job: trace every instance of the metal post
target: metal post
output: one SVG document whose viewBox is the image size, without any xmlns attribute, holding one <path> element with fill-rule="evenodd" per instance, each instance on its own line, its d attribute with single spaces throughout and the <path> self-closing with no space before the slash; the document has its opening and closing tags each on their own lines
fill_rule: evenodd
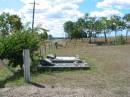
<svg viewBox="0 0 130 97">
<path fill-rule="evenodd" d="M 26 82 L 31 82 L 30 69 L 30 54 L 28 49 L 24 49 L 23 52 L 23 64 L 24 74 L 24 78 Z"/>
</svg>

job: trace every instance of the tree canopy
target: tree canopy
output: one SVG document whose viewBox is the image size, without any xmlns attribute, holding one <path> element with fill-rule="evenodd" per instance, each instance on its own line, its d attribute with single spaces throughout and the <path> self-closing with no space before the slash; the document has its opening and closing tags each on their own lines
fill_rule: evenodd
<svg viewBox="0 0 130 97">
<path fill-rule="evenodd" d="M 12 34 L 5 38 L 3 37 L 0 38 L 0 59 L 8 59 L 9 61 L 9 65 L 13 67 L 17 67 L 15 66 L 20 65 L 22 68 L 23 60 L 22 53 L 23 49 L 29 49 L 31 54 L 33 54 L 34 51 L 38 49 L 39 45 L 39 40 L 37 35 L 33 33 L 31 33 L 27 31 L 22 31 L 24 32 L 16 32 Z"/>
<path fill-rule="evenodd" d="M 92 17 L 87 13 L 82 17 L 78 18 L 76 22 L 70 21 L 66 21 L 64 24 L 64 31 L 69 35 L 67 36 L 71 39 L 77 38 L 75 39 L 80 38 L 90 38 L 89 41 L 91 44 L 91 38 L 96 37 L 97 37 L 97 34 L 104 34 L 105 40 L 106 43 L 107 41 L 107 35 L 108 33 L 112 33 L 114 30 L 115 34 L 115 45 L 116 43 L 116 39 L 118 31 L 122 31 L 128 29 L 127 32 L 128 35 L 128 31 L 130 31 L 130 14 L 126 14 L 124 17 L 116 16 L 118 15 L 113 15 L 110 17 Z M 86 34 L 85 37 L 83 36 L 82 32 L 84 32 Z"/>
<path fill-rule="evenodd" d="M 34 33 L 32 33 L 32 29 L 26 25 L 25 27 L 23 26 L 20 17 L 16 15 L 11 15 L 8 13 L 2 13 L 0 16 L 0 59 L 8 59 L 9 61 L 9 65 L 12 67 L 17 67 L 19 65 L 21 68 L 22 70 L 23 60 L 23 54 L 22 56 L 23 49 L 30 49 L 31 59 L 33 59 L 34 52 L 37 51 L 40 45 L 40 41 L 48 39 L 48 37 L 47 30 L 43 28 L 35 27 L 34 29 Z M 42 34 L 39 34 L 40 33 Z"/>
<path fill-rule="evenodd" d="M 11 15 L 8 13 L 2 13 L 0 16 L 0 32 L 2 36 L 10 35 L 8 34 L 16 31 L 19 30 L 21 30 L 23 26 L 22 25 L 21 18 L 20 20 L 19 16 L 15 15 Z"/>
</svg>

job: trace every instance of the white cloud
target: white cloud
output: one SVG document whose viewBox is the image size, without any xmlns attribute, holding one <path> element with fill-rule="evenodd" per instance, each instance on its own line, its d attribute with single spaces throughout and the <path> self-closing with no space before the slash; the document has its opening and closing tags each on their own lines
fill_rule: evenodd
<svg viewBox="0 0 130 97">
<path fill-rule="evenodd" d="M 83 13 L 80 12 L 79 7 L 79 3 L 83 2 L 83 0 L 36 0 L 36 4 L 37 2 L 36 6 L 35 17 L 35 26 L 40 25 L 44 28 L 48 29 L 49 30 L 51 31 L 49 33 L 55 36 L 64 36 L 64 34 L 63 25 L 65 21 L 72 20 L 72 21 L 76 20 L 76 18 L 83 16 Z M 25 23 L 30 22 L 31 24 L 32 20 L 32 11 L 33 5 L 29 3 L 33 3 L 35 1 L 33 0 L 20 0 L 24 5 L 21 9 L 17 10 L 11 9 L 0 10 L 0 13 L 5 12 L 9 12 L 11 14 L 15 14 L 19 15 L 22 19 L 23 22 Z"/>
<path fill-rule="evenodd" d="M 13 9 L 3 9 L 5 10 L 0 10 L 0 14 L 4 12 L 7 13 L 14 14 L 16 14 L 20 16 L 22 15 L 18 14 L 20 13 Z"/>
<path fill-rule="evenodd" d="M 114 8 L 121 9 L 125 8 L 126 9 L 130 9 L 129 6 L 130 8 L 130 0 L 104 0 L 100 2 L 98 2 L 96 6 L 98 7 L 96 8 Z"/>
<path fill-rule="evenodd" d="M 130 6 L 130 0 L 103 0 L 98 2 L 97 1 L 96 7 L 101 9 L 99 10 L 101 11 L 94 11 L 90 13 L 91 16 L 95 16 L 99 17 L 106 16 L 104 17 L 108 16 L 115 15 L 123 16 L 124 15 L 121 11 L 121 10 L 126 8 L 126 9 L 130 8 L 127 6 Z"/>
<path fill-rule="evenodd" d="M 40 24 L 43 27 L 50 30 L 50 33 L 55 36 L 64 36 L 62 35 L 64 31 L 63 30 L 63 25 L 65 21 L 70 20 L 75 20 L 77 18 L 82 16 L 84 14 L 80 12 L 79 7 L 79 3 L 83 2 L 83 0 L 36 0 L 36 3 L 38 3 L 38 5 L 36 5 L 35 22 L 35 26 Z M 33 0 L 22 0 L 20 1 L 24 3 L 23 9 L 22 7 L 19 11 L 19 13 L 20 13 L 24 15 L 23 18 L 24 16 L 24 21 L 31 21 L 32 19 L 32 10 L 28 10 L 31 9 L 32 9 L 33 5 L 32 5 L 28 3 L 33 3 Z"/>
<path fill-rule="evenodd" d="M 90 16 L 103 17 L 114 15 L 116 15 L 123 16 L 123 15 L 120 11 L 116 10 L 112 10 L 111 8 L 111 10 L 107 9 L 106 10 L 100 11 L 95 11 L 91 13 L 90 12 Z"/>
</svg>

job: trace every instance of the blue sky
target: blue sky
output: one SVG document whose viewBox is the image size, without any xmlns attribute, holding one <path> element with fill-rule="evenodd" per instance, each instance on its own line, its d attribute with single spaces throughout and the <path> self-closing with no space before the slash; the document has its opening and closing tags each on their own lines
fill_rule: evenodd
<svg viewBox="0 0 130 97">
<path fill-rule="evenodd" d="M 80 5 L 80 10 L 85 13 L 88 12 L 89 13 L 95 10 L 97 10 L 96 6 L 94 5 L 96 5 L 96 1 L 94 0 L 84 0 Z"/>
<path fill-rule="evenodd" d="M 129 13 L 130 7 L 130 0 L 34 0 L 40 5 L 36 5 L 35 24 L 35 26 L 40 26 L 50 30 L 49 34 L 53 34 L 51 35 L 60 37 L 65 35 L 64 33 L 63 26 L 64 22 L 70 20 L 75 21 L 78 17 L 82 17 L 85 13 L 90 13 L 90 16 L 99 16 L 97 17 L 104 16 L 110 16 L 114 14 L 117 15 L 122 16 L 127 13 Z M 24 23 L 29 22 L 31 23 L 32 18 L 32 10 L 29 9 L 32 9 L 32 5 L 28 3 L 30 3 L 34 1 L 32 0 L 0 0 L 0 13 L 4 12 L 8 12 L 12 14 L 16 14 L 19 15 Z"/>
<path fill-rule="evenodd" d="M 13 9 L 17 10 L 21 8 L 23 7 L 21 6 L 24 6 L 22 2 L 18 0 L 0 0 L 0 8 L 1 10 L 8 9 Z"/>
</svg>

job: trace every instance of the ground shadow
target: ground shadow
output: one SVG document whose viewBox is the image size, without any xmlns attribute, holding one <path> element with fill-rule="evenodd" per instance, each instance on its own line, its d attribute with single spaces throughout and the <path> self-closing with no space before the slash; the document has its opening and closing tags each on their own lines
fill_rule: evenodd
<svg viewBox="0 0 130 97">
<path fill-rule="evenodd" d="M 8 83 L 10 81 L 12 81 L 18 79 L 22 76 L 23 76 L 23 72 L 22 74 L 23 71 L 20 70 L 16 72 L 13 72 L 13 75 L 7 77 L 3 80 L 0 80 L 0 88 L 4 88 L 7 82 Z"/>
<path fill-rule="evenodd" d="M 48 73 L 46 74 L 50 73 L 48 74 L 52 73 L 51 74 L 55 72 L 59 73 L 62 72 L 72 71 L 81 70 L 86 70 L 91 68 L 38 68 L 37 71 L 31 71 L 32 76 L 33 75 L 36 75 L 42 73 Z M 13 75 L 9 76 L 3 80 L 0 80 L 0 88 L 5 88 L 6 83 L 8 83 L 8 82 L 16 80 L 22 77 L 23 77 L 23 72 L 24 71 L 20 70 L 16 72 L 13 72 Z M 45 86 L 35 82 L 31 82 L 28 84 L 30 84 L 37 87 L 41 88 L 45 88 Z"/>
<path fill-rule="evenodd" d="M 45 88 L 45 86 L 41 84 L 34 82 L 29 82 L 29 84 L 39 88 Z"/>
</svg>

